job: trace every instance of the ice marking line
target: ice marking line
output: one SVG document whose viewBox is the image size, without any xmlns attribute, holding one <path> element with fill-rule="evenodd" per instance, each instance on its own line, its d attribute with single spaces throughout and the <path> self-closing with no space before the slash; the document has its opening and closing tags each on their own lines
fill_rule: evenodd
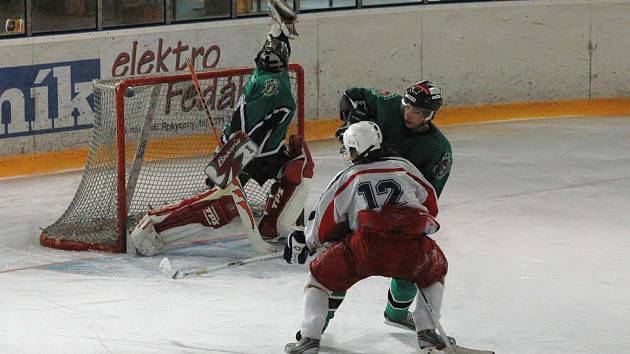
<svg viewBox="0 0 630 354">
<path fill-rule="evenodd" d="M 195 350 L 211 352 L 216 353 L 237 354 L 253 354 L 255 353 L 251 353 L 242 351 L 233 351 L 208 348 L 198 346 L 188 345 L 182 343 L 174 340 L 169 341 L 174 345 L 178 347 Z"/>
<path fill-rule="evenodd" d="M 99 260 L 109 258 L 106 256 L 102 257 L 85 257 L 69 260 L 54 262 L 39 264 L 23 267 L 0 270 L 0 274 L 40 268 L 46 268 L 51 266 L 55 266 L 75 263 L 78 262 L 94 260 Z M 184 243 L 174 244 L 175 247 L 168 249 L 171 250 L 204 244 L 210 244 L 223 241 L 230 240 L 239 240 L 244 239 L 248 236 L 243 233 L 236 234 L 212 239 L 210 240 L 202 240 Z"/>
<path fill-rule="evenodd" d="M 55 262 L 41 264 L 23 267 L 2 270 L 1 269 L 0 274 L 3 273 L 15 272 L 19 271 L 39 268 L 51 266 L 58 265 L 68 264 L 80 261 L 93 260 L 100 259 L 103 257 L 84 257 L 82 258 L 74 259 L 70 260 Z"/>
<path fill-rule="evenodd" d="M 198 240 L 189 242 L 185 241 L 181 242 L 177 242 L 168 248 L 168 250 L 173 250 L 197 245 L 217 243 L 217 242 L 226 241 L 239 240 L 247 238 L 247 235 L 244 233 L 240 233 L 222 237 L 213 238 L 209 240 Z"/>
<path fill-rule="evenodd" d="M 108 348 L 104 342 L 103 338 L 102 337 L 99 333 L 95 332 L 95 335 L 97 339 L 100 344 L 108 353 L 112 353 L 112 351 Z"/>
</svg>

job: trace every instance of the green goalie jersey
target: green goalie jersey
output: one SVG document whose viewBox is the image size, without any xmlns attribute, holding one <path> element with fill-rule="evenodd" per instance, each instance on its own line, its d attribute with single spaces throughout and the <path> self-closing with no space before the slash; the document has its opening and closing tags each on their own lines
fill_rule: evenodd
<svg viewBox="0 0 630 354">
<path fill-rule="evenodd" d="M 439 197 L 449 176 L 452 162 L 452 151 L 450 143 L 437 127 L 430 122 L 428 130 L 421 133 L 413 131 L 405 126 L 403 108 L 400 95 L 369 88 L 351 88 L 346 91 L 347 95 L 358 102 L 365 101 L 370 120 L 378 124 L 382 131 L 384 142 L 395 148 L 402 156 L 412 162 L 423 174 L 435 189 Z"/>
<path fill-rule="evenodd" d="M 268 156 L 280 151 L 290 123 L 294 116 L 296 108 L 295 100 L 292 94 L 291 83 L 287 70 L 278 73 L 268 72 L 256 67 L 244 88 L 243 94 L 229 124 L 224 127 L 222 139 L 225 143 L 232 133 L 242 129 L 259 147 L 258 157 Z"/>
</svg>

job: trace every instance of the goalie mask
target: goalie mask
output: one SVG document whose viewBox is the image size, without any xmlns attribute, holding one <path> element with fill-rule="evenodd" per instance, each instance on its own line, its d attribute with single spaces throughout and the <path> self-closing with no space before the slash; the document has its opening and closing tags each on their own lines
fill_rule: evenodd
<svg viewBox="0 0 630 354">
<path fill-rule="evenodd" d="M 372 152 L 381 148 L 381 146 L 383 139 L 381 131 L 379 127 L 376 123 L 369 121 L 362 121 L 357 123 L 351 124 L 343 134 L 343 144 L 342 153 L 348 165 L 352 166 L 352 165 L 360 163 Z"/>
<path fill-rule="evenodd" d="M 440 88 L 436 86 L 431 82 L 424 80 L 426 81 L 417 82 L 406 90 L 403 96 L 402 101 L 403 106 L 406 106 L 421 110 L 425 118 L 425 123 L 427 123 L 433 119 L 437 111 L 442 105 L 442 93 Z"/>
<path fill-rule="evenodd" d="M 271 72 L 279 72 L 287 68 L 291 50 L 287 38 L 281 35 L 282 37 L 276 38 L 269 36 L 261 49 L 258 53 L 255 60 L 256 65 L 266 71 Z"/>
</svg>

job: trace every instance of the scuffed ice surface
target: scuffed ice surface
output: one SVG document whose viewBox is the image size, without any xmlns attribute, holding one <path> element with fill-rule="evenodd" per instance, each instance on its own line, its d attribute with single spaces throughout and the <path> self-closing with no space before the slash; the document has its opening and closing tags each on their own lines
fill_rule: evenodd
<svg viewBox="0 0 630 354">
<path fill-rule="evenodd" d="M 506 353 L 627 353 L 630 349 L 630 335 L 625 325 L 630 322 L 630 216 L 630 118 L 591 118 L 527 121 L 445 128 L 454 148 L 454 168 L 442 198 L 439 219 L 444 228 L 435 236 L 448 257 L 450 266 L 442 316 L 443 327 L 464 346 Z M 69 204 L 81 177 L 79 171 L 61 174 L 0 180 L 0 208 L 3 221 L 0 238 L 0 353 L 280 353 L 299 327 L 306 267 L 288 265 L 279 260 L 230 269 L 199 279 L 170 280 L 157 271 L 161 257 L 146 258 L 91 252 L 68 252 L 39 247 L 39 228 L 54 222 Z M 322 353 L 416 353 L 415 334 L 383 325 L 382 314 L 386 302 L 387 280 L 373 277 L 352 288 L 322 342 Z M 220 231 L 223 241 L 182 244 L 167 253 L 176 267 L 220 264 L 254 255 L 237 226 Z M 331 177 L 345 165 L 333 140 L 313 145 L 317 168 L 307 208 L 311 208 Z"/>
</svg>

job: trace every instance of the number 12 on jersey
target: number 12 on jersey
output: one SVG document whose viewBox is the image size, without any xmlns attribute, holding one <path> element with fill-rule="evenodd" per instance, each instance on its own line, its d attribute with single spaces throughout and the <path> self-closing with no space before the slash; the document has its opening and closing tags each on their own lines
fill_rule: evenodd
<svg viewBox="0 0 630 354">
<path fill-rule="evenodd" d="M 358 194 L 364 198 L 369 209 L 373 209 L 381 207 L 385 205 L 396 205 L 396 206 L 407 203 L 400 203 L 400 199 L 402 195 L 402 189 L 399 183 L 392 179 L 385 179 L 377 182 L 375 187 L 372 186 L 372 182 L 368 181 L 366 182 L 362 182 L 358 185 L 356 190 Z M 380 200 L 383 200 L 382 196 L 386 196 L 385 201 L 381 204 L 378 203 L 377 196 L 381 196 Z"/>
</svg>

